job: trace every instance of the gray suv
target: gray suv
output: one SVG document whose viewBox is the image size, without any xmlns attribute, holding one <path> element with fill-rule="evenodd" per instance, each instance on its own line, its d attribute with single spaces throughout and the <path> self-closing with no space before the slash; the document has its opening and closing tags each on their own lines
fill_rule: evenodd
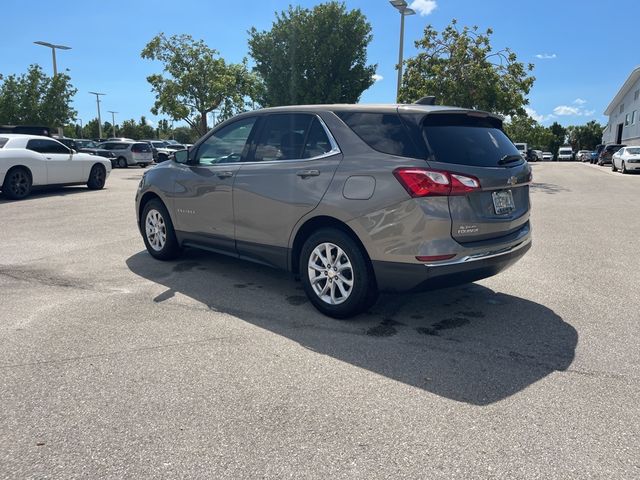
<svg viewBox="0 0 640 480">
<path fill-rule="evenodd" d="M 501 118 L 484 112 L 448 107 L 417 105 L 314 105 L 270 108 L 242 114 L 224 122 L 198 141 L 189 151 L 176 151 L 175 158 L 144 173 L 136 195 L 138 225 L 149 253 L 160 261 L 175 258 L 183 247 L 196 247 L 287 270 L 300 278 L 309 300 L 323 313 L 340 319 L 356 315 L 374 304 L 379 291 L 402 292 L 439 288 L 478 280 L 494 275 L 516 262 L 531 247 L 529 186 L 532 171 L 503 131 Z"/>
</svg>

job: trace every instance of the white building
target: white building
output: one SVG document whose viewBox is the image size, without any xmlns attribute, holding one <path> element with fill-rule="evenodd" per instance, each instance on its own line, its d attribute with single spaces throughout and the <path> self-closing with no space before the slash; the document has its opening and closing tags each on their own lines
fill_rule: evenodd
<svg viewBox="0 0 640 480">
<path fill-rule="evenodd" d="M 615 144 L 640 145 L 640 66 L 635 68 L 607 108 L 604 113 L 609 117 L 609 122 L 603 133 L 602 144 Z"/>
</svg>

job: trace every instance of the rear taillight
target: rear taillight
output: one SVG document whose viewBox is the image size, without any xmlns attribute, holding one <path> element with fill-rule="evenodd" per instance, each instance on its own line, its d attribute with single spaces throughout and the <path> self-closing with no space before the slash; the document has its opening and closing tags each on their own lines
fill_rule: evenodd
<svg viewBox="0 0 640 480">
<path fill-rule="evenodd" d="M 470 192 L 481 189 L 479 180 L 475 177 L 446 171 L 415 168 L 399 168 L 394 171 L 394 175 L 412 197 L 465 195 Z"/>
</svg>

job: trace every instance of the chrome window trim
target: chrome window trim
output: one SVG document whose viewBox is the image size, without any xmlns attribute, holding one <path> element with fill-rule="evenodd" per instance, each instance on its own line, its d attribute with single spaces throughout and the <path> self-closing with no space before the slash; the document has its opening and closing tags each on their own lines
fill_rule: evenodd
<svg viewBox="0 0 640 480">
<path fill-rule="evenodd" d="M 264 165 L 277 164 L 291 162 L 305 162 L 314 161 L 327 158 L 342 153 L 335 139 L 322 118 L 317 113 L 297 112 L 291 112 L 294 114 L 306 114 L 311 115 L 318 119 L 323 129 L 329 140 L 331 148 L 329 151 L 317 156 L 309 158 L 293 159 L 260 161 L 242 162 L 236 162 L 242 165 Z"/>
</svg>

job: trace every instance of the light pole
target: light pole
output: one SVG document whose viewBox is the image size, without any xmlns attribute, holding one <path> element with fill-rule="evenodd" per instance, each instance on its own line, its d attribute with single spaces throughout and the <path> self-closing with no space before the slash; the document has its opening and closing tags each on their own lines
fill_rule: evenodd
<svg viewBox="0 0 640 480">
<path fill-rule="evenodd" d="M 399 55 L 398 66 L 397 89 L 396 97 L 396 101 L 399 101 L 399 93 L 402 80 L 403 56 L 404 27 L 404 20 L 405 16 L 414 15 L 415 11 L 408 7 L 406 0 L 390 0 L 390 4 L 399 11 L 401 19 L 400 28 Z"/>
<path fill-rule="evenodd" d="M 112 120 L 113 136 L 115 139 L 116 135 L 116 129 L 115 118 L 115 114 L 120 112 L 111 111 L 107 111 L 112 114 Z"/>
<path fill-rule="evenodd" d="M 53 66 L 53 76 L 56 78 L 57 74 L 56 49 L 68 50 L 72 48 L 64 45 L 58 45 L 47 42 L 41 41 L 35 41 L 34 44 L 35 44 L 51 48 L 52 52 Z M 63 129 L 60 125 L 58 128 L 58 135 L 63 137 Z"/>
<path fill-rule="evenodd" d="M 96 95 L 97 108 L 98 122 L 99 135 L 99 139 L 102 139 L 102 128 L 100 110 L 100 103 L 99 96 L 102 95 L 107 95 L 103 93 L 93 92 L 88 92 L 91 94 Z"/>
</svg>

